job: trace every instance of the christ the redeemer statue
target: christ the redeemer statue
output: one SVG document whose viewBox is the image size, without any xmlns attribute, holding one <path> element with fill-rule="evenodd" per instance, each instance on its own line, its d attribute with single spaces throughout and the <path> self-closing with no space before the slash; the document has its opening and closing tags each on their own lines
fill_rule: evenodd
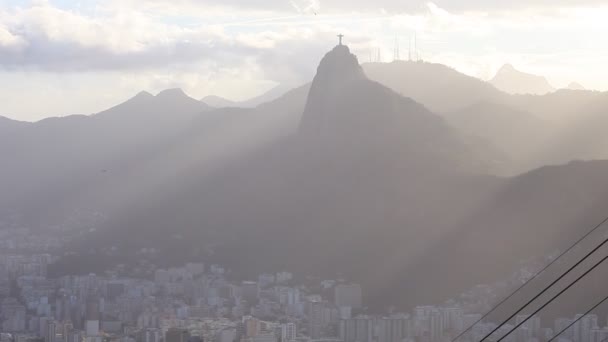
<svg viewBox="0 0 608 342">
<path fill-rule="evenodd" d="M 342 43 L 342 40 L 344 36 L 343 34 L 340 34 L 336 36 L 339 38 L 339 44 L 341 47 Z"/>
</svg>

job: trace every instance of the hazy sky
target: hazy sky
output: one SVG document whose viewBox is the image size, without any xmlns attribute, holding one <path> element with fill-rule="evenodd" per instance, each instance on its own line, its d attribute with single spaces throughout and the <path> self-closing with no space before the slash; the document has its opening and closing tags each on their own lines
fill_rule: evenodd
<svg viewBox="0 0 608 342">
<path fill-rule="evenodd" d="M 407 57 L 409 39 L 417 32 L 420 55 L 426 60 L 447 64 L 465 73 L 488 80 L 503 63 L 511 63 L 521 70 L 544 75 L 558 88 L 575 80 L 589 88 L 608 90 L 608 6 L 605 0 L 439 0 L 432 2 L 413 0 L 40 0 L 29 1 L 0 0 L 0 115 L 25 120 L 35 120 L 48 116 L 97 112 L 122 101 L 141 90 L 154 92 L 171 87 L 180 87 L 196 99 L 212 93 L 236 100 L 256 95 L 278 83 L 299 84 L 310 80 L 321 56 L 337 42 L 336 34 L 341 32 L 362 63 L 368 61 L 371 49 L 381 48 L 384 61 L 392 61 L 395 38 L 400 42 L 402 57 Z"/>
</svg>

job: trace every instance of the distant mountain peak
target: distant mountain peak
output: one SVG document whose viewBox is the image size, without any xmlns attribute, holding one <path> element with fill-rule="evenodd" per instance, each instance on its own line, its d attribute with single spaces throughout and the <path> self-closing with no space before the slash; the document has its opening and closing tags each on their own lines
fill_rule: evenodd
<svg viewBox="0 0 608 342">
<path fill-rule="evenodd" d="M 146 91 L 140 91 L 140 92 L 136 94 L 135 98 L 144 98 L 153 97 L 155 96 Z"/>
<path fill-rule="evenodd" d="M 517 71 L 513 65 L 508 63 L 506 64 L 505 64 L 499 69 L 498 73 L 503 72 L 508 72 Z"/>
<path fill-rule="evenodd" d="M 509 73 L 523 74 L 528 75 L 532 75 L 523 72 L 515 68 L 512 64 L 508 63 L 506 63 L 500 68 L 498 70 L 495 76 L 495 78 L 498 76 L 502 74 Z"/>
<path fill-rule="evenodd" d="M 216 108 L 220 108 L 238 106 L 238 103 L 219 96 L 213 95 L 208 95 L 201 99 L 200 101 L 212 107 Z"/>
<path fill-rule="evenodd" d="M 141 91 L 125 102 L 130 103 L 137 102 L 135 103 L 149 102 L 149 101 L 154 99 L 154 95 L 146 91 Z"/>
<path fill-rule="evenodd" d="M 155 96 L 159 97 L 190 97 L 180 88 L 169 88 L 171 89 L 167 89 L 160 92 Z"/>
<path fill-rule="evenodd" d="M 263 93 L 247 100 L 235 101 L 214 95 L 210 95 L 205 97 L 200 101 L 214 108 L 234 107 L 247 108 L 254 108 L 262 104 L 271 102 L 283 96 L 289 91 L 293 89 L 291 85 L 284 84 L 280 84 Z"/>
<path fill-rule="evenodd" d="M 574 90 L 586 90 L 586 88 L 579 83 L 575 82 L 571 82 L 568 86 L 567 89 Z"/>
<path fill-rule="evenodd" d="M 362 68 L 359 64 L 357 57 L 351 53 L 347 45 L 339 45 L 335 47 L 325 55 L 318 66 L 317 73 L 313 81 L 313 88 L 316 84 L 320 83 L 348 81 L 355 79 L 363 79 L 365 76 Z"/>
<path fill-rule="evenodd" d="M 353 151 L 359 148 L 366 151 L 368 157 L 374 154 L 371 150 L 379 151 L 398 150 L 405 155 L 417 160 L 447 161 L 453 157 L 447 158 L 436 146 L 440 145 L 453 152 L 467 149 L 452 133 L 449 128 L 440 118 L 409 98 L 404 97 L 384 86 L 368 79 L 356 58 L 349 50 L 347 46 L 337 46 L 323 57 L 314 78 L 300 124 L 300 135 L 304 141 L 312 146 L 341 151 L 349 151 L 347 155 L 354 156 Z M 430 136 L 435 137 L 442 136 L 439 145 L 427 144 Z"/>
<path fill-rule="evenodd" d="M 504 64 L 497 72 L 494 78 L 489 82 L 500 90 L 512 94 L 526 94 L 543 95 L 555 91 L 555 88 L 551 86 L 545 77 L 527 73 L 517 70 L 512 64 Z"/>
</svg>

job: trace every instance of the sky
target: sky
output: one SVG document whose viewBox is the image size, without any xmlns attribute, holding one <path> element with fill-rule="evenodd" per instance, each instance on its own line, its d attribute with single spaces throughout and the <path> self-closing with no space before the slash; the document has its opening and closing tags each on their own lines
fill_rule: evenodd
<svg viewBox="0 0 608 342">
<path fill-rule="evenodd" d="M 298 86 L 311 80 L 321 57 L 337 43 L 336 35 L 343 32 L 345 42 L 363 63 L 369 61 L 371 51 L 380 50 L 383 62 L 392 62 L 395 42 L 399 44 L 402 58 L 407 58 L 408 47 L 414 35 L 417 39 L 418 54 L 426 61 L 446 64 L 466 74 L 487 80 L 505 63 L 510 63 L 520 70 L 545 76 L 554 87 L 564 87 L 574 80 L 590 89 L 608 90 L 608 20 L 608 5 L 605 0 L 438 0 L 432 2 L 415 0 L 65 0 L 0 0 L 0 115 L 20 120 L 33 121 L 52 116 L 95 113 L 117 104 L 143 90 L 156 93 L 164 89 L 179 87 L 195 99 L 215 94 L 234 100 L 243 100 L 259 94 L 279 84 Z"/>
</svg>

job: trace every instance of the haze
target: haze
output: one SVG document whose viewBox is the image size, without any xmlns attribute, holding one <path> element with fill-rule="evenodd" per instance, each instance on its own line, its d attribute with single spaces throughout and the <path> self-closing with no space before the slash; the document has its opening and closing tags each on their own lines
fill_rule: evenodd
<svg viewBox="0 0 608 342">
<path fill-rule="evenodd" d="M 246 0 L 58 1 L 2 2 L 0 9 L 0 328 L 0 342 L 553 342 L 607 342 L 608 338 L 608 127 L 607 56 L 608 6 L 601 1 L 476 1 Z"/>
</svg>

